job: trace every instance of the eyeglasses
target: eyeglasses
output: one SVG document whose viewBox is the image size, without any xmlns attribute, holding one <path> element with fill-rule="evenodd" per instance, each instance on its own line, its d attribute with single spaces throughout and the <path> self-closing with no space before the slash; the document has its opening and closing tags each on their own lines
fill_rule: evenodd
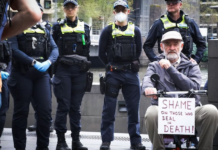
<svg viewBox="0 0 218 150">
<path fill-rule="evenodd" d="M 179 1 L 177 0 L 173 0 L 175 1 L 166 1 L 166 4 L 169 5 L 175 5 L 179 3 Z"/>
<path fill-rule="evenodd" d="M 70 9 L 74 10 L 78 7 L 76 6 L 64 6 L 65 9 L 70 10 Z"/>
</svg>

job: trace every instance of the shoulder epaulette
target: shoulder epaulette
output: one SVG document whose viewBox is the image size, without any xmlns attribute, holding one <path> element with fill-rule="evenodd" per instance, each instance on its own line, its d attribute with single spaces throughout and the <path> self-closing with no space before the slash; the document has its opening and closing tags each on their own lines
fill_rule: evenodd
<svg viewBox="0 0 218 150">
<path fill-rule="evenodd" d="M 166 15 L 161 15 L 161 17 L 160 18 L 166 17 L 164 16 Z"/>
<path fill-rule="evenodd" d="M 65 24 L 65 20 L 63 19 L 62 18 L 59 22 L 58 21 L 59 25 L 61 25 L 61 26 Z"/>
<path fill-rule="evenodd" d="M 57 22 L 60 22 L 61 20 L 61 18 L 59 18 L 58 17 Z"/>
</svg>

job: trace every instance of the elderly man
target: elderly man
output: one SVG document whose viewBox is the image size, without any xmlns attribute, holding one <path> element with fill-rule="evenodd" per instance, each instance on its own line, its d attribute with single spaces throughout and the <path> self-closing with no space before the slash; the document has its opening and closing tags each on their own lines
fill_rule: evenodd
<svg viewBox="0 0 218 150">
<path fill-rule="evenodd" d="M 160 80 L 165 86 L 167 91 L 187 91 L 191 89 L 198 90 L 200 89 L 201 77 L 201 73 L 198 65 L 191 62 L 181 51 L 184 45 L 181 34 L 176 31 L 169 31 L 163 35 L 160 46 L 163 53 L 159 56 L 157 61 L 150 63 L 145 76 L 143 80 L 142 89 L 145 95 L 156 94 L 158 90 L 163 89 L 162 85 L 152 83 L 151 78 L 150 80 L 151 75 L 155 73 L 160 75 Z M 195 96 L 196 102 L 195 117 L 195 121 L 196 127 L 201 127 L 200 140 L 198 146 L 198 150 L 212 150 L 214 136 L 217 130 L 218 122 L 218 112 L 215 106 L 209 105 L 200 106 L 199 101 L 200 96 Z M 150 139 L 153 145 L 153 150 L 165 150 L 162 135 L 158 135 L 158 100 L 156 96 L 151 96 L 151 102 L 152 106 L 149 107 L 145 115 L 145 125 Z M 185 95 L 180 95 L 180 97 L 185 97 Z"/>
</svg>

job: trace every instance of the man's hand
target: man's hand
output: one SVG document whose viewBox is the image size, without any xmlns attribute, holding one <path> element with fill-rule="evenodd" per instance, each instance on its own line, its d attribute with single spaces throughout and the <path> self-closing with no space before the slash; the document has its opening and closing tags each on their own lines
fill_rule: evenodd
<svg viewBox="0 0 218 150">
<path fill-rule="evenodd" d="M 159 62 L 160 66 L 164 69 L 168 69 L 171 65 L 170 61 L 165 59 L 161 59 Z"/>
<path fill-rule="evenodd" d="M 197 62 L 192 58 L 190 58 L 190 60 L 193 64 L 197 64 Z"/>
<path fill-rule="evenodd" d="M 15 16 L 14 15 L 11 21 L 12 25 L 13 26 L 9 27 L 9 23 L 6 24 L 2 35 L 2 39 L 0 40 L 4 40 L 11 37 L 16 35 L 22 32 L 26 29 L 32 26 L 38 22 L 39 22 L 42 16 L 42 14 L 40 9 L 38 6 L 37 2 L 34 0 L 11 0 L 11 5 L 9 6 L 13 7 L 11 8 L 18 11 Z"/>
<path fill-rule="evenodd" d="M 150 97 L 154 99 L 157 99 L 157 96 L 155 95 L 152 96 L 148 96 L 146 95 L 157 94 L 157 89 L 155 88 L 146 88 L 145 91 L 145 95 L 146 97 Z"/>
</svg>

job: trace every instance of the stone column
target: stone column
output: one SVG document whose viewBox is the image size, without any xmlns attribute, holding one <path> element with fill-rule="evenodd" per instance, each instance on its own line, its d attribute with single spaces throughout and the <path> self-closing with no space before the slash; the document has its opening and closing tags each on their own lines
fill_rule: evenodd
<svg viewBox="0 0 218 150">
<path fill-rule="evenodd" d="M 218 109 L 218 71 L 217 67 L 218 61 L 218 39 L 213 39 L 208 41 L 208 59 L 209 57 L 208 66 L 208 101 L 209 103 L 215 105 Z M 218 148 L 218 133 L 216 133 L 214 140 L 214 145 L 213 150 L 217 150 Z"/>
</svg>

